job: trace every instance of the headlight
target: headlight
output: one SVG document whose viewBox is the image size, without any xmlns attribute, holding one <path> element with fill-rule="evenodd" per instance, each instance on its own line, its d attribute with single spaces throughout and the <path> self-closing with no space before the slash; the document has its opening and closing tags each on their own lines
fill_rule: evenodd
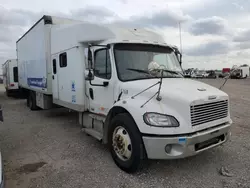
<svg viewBox="0 0 250 188">
<path fill-rule="evenodd" d="M 151 125 L 149 126 L 164 127 L 177 127 L 179 126 L 179 122 L 177 121 L 175 117 L 163 114 L 160 114 L 151 112 L 149 113 L 145 113 L 143 117 L 146 124 Z"/>
</svg>

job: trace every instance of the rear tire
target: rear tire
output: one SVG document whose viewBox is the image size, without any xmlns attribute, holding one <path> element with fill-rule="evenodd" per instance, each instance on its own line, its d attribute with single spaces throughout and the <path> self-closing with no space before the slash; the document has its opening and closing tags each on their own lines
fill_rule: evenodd
<svg viewBox="0 0 250 188">
<path fill-rule="evenodd" d="M 133 173 L 139 170 L 142 166 L 142 159 L 145 158 L 145 151 L 141 135 L 138 129 L 136 124 L 130 115 L 126 113 L 121 113 L 123 114 L 119 114 L 112 119 L 111 122 L 109 129 L 108 136 L 108 143 L 110 152 L 113 159 L 115 163 L 119 168 L 128 173 Z M 116 151 L 118 150 L 123 150 L 121 151 Z M 120 141 L 120 137 L 122 137 L 121 139 Z M 117 137 L 118 134 L 118 139 Z"/>
<path fill-rule="evenodd" d="M 34 92 L 30 92 L 28 96 L 27 102 L 27 106 L 31 109 L 29 110 L 35 111 L 33 110 L 38 110 L 38 108 L 36 104 L 36 97 Z"/>
</svg>

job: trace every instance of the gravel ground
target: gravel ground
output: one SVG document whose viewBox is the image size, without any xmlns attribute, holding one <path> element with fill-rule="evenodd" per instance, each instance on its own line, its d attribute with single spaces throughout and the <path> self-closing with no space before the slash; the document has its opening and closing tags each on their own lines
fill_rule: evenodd
<svg viewBox="0 0 250 188">
<path fill-rule="evenodd" d="M 211 188 L 209 187 L 245 188 L 250 187 L 250 120 L 250 79 L 245 80 L 229 80 L 223 89 L 230 95 L 231 103 L 231 115 L 234 122 L 232 129 L 232 139 L 224 145 L 202 153 L 196 156 L 185 159 L 165 161 L 148 161 L 143 171 L 133 175 L 126 174 L 117 167 L 112 160 L 107 148 L 97 141 L 81 132 L 77 120 L 77 115 L 66 110 L 61 109 L 31 112 L 25 105 L 25 101 L 21 99 L 8 98 L 5 96 L 2 88 L 0 94 L 0 104 L 3 104 L 4 118 L 5 122 L 0 125 L 0 147 L 3 155 L 6 184 L 6 188 L 28 188 L 32 187 L 57 188 L 79 188 L 110 187 L 115 188 L 120 187 L 124 188 L 129 187 L 158 187 L 156 188 L 166 187 L 191 188 L 198 187 Z M 204 80 L 202 81 L 218 87 L 224 81 L 220 79 L 216 80 Z M 230 178 L 219 173 L 222 168 L 229 171 Z"/>
</svg>

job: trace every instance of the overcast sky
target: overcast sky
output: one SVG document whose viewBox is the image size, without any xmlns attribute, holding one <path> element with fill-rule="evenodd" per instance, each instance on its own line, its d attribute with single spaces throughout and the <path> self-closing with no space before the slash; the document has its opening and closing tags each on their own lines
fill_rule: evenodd
<svg viewBox="0 0 250 188">
<path fill-rule="evenodd" d="M 181 21 L 183 54 L 183 68 L 194 67 L 202 69 L 219 69 L 223 67 L 230 67 L 234 65 L 245 64 L 250 64 L 250 0 L 153 0 L 71 0 L 0 0 L 0 64 L 5 62 L 6 59 L 12 58 L 16 58 L 16 40 L 44 14 L 66 17 L 82 20 L 87 20 L 100 23 L 113 22 L 122 25 L 138 27 L 147 27 L 153 29 L 163 35 L 167 42 L 179 46 L 179 35 L 178 22 Z"/>
</svg>

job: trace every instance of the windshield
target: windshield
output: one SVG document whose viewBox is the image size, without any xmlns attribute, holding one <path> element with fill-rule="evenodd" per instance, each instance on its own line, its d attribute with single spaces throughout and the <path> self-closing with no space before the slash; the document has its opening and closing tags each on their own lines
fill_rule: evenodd
<svg viewBox="0 0 250 188">
<path fill-rule="evenodd" d="M 141 70 L 148 71 L 148 67 L 149 63 L 153 61 L 157 62 L 160 66 L 164 66 L 164 69 L 181 73 L 183 74 L 183 72 L 179 62 L 176 56 L 171 48 L 167 47 L 153 45 L 143 44 L 115 44 L 114 48 L 114 52 L 117 69 L 119 79 L 122 81 L 136 80 L 141 79 L 146 79 L 153 78 L 153 76 L 146 74 L 142 72 L 138 72 L 129 70 L 130 69 L 136 69 Z M 173 78 L 178 78 L 182 77 L 181 74 L 175 74 L 167 72 L 163 72 L 163 77 Z"/>
</svg>

